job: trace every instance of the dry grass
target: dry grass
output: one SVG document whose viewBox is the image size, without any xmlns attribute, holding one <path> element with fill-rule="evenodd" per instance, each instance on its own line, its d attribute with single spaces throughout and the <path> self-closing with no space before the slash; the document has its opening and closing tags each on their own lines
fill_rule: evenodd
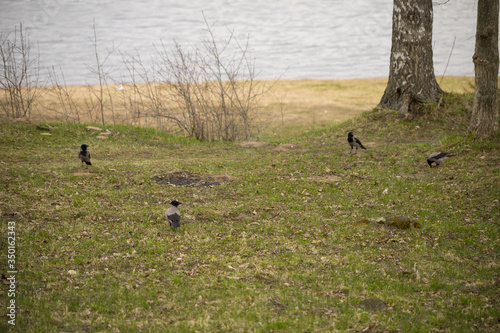
<svg viewBox="0 0 500 333">
<path fill-rule="evenodd" d="M 263 96 L 259 104 L 259 117 L 263 130 L 262 136 L 277 135 L 284 132 L 300 133 L 306 130 L 324 128 L 334 123 L 341 123 L 375 107 L 379 102 L 387 83 L 387 79 L 378 78 L 376 79 L 314 80 L 281 80 L 274 83 L 270 81 L 262 81 L 258 83 L 272 88 L 269 93 Z M 126 108 L 127 100 L 133 90 L 131 86 L 125 85 L 123 90 L 118 90 L 119 85 L 114 85 L 105 88 L 106 94 L 112 97 L 112 112 L 110 107 L 111 101 L 107 102 L 105 115 L 108 123 L 122 123 L 129 124 L 134 122 Z M 69 86 L 68 91 L 75 103 L 78 114 L 79 123 L 99 123 L 98 111 L 90 109 L 89 105 L 97 103 L 88 86 Z M 56 97 L 53 87 L 46 87 L 32 116 L 32 121 L 67 121 Z M 445 91 L 460 93 L 473 91 L 474 78 L 468 77 L 446 77 L 441 81 L 441 86 Z M 155 119 L 143 119 L 135 124 L 144 125 L 162 126 L 177 134 L 175 127 L 169 126 L 163 122 L 159 124 Z M 90 87 L 95 91 L 98 87 Z"/>
</svg>

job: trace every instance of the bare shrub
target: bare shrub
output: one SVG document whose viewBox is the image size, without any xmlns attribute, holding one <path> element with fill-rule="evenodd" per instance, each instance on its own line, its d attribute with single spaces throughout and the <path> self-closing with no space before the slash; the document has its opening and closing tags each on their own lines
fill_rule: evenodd
<svg viewBox="0 0 500 333">
<path fill-rule="evenodd" d="M 60 68 L 59 73 L 53 67 L 49 72 L 50 87 L 49 94 L 54 95 L 57 104 L 55 106 L 49 105 L 45 105 L 44 107 L 58 117 L 60 116 L 67 122 L 80 123 L 81 118 L 77 100 L 75 99 L 73 91 L 67 85 L 63 71 Z"/>
<path fill-rule="evenodd" d="M 175 113 L 169 111 L 170 98 L 165 83 L 160 80 L 159 75 L 159 68 L 156 67 L 155 62 L 145 63 L 142 59 L 139 53 L 134 54 L 122 54 L 122 59 L 131 79 L 131 83 L 128 87 L 127 91 L 123 90 L 123 101 L 125 109 L 128 110 L 130 117 L 134 123 L 141 123 L 145 122 L 147 126 L 149 120 L 154 121 L 158 129 L 166 130 L 168 125 L 164 120 L 170 121 L 178 125 L 184 131 L 183 123 L 181 123 Z"/>
<path fill-rule="evenodd" d="M 188 131 L 189 135 L 201 140 L 218 141 L 231 141 L 239 139 L 250 139 L 258 129 L 255 123 L 258 118 L 258 102 L 260 97 L 270 89 L 261 82 L 255 80 L 255 61 L 248 56 L 248 36 L 245 44 L 241 44 L 233 32 L 228 29 L 228 37 L 220 43 L 215 34 L 215 24 L 209 25 L 205 19 L 208 38 L 202 41 L 201 47 L 191 47 L 187 50 L 177 43 L 172 50 L 166 49 L 164 45 L 156 50 L 159 56 L 158 65 L 161 81 L 165 83 L 173 102 L 178 108 L 164 108 L 162 115 L 170 118 L 174 118 L 178 125 Z"/>
<path fill-rule="evenodd" d="M 107 68 L 106 63 L 109 58 L 115 51 L 114 47 L 108 50 L 104 57 L 99 53 L 97 33 L 96 30 L 95 20 L 94 18 L 93 27 L 94 37 L 90 40 L 94 49 L 95 61 L 95 67 L 88 65 L 87 67 L 93 75 L 94 74 L 98 80 L 98 85 L 87 84 L 88 91 L 90 96 L 93 97 L 86 101 L 87 105 L 87 109 L 89 113 L 93 113 L 97 111 L 99 114 L 102 125 L 105 125 L 105 111 L 108 110 L 111 112 L 113 124 L 115 122 L 115 118 L 113 104 L 113 95 L 110 89 L 109 82 L 113 68 Z"/>
<path fill-rule="evenodd" d="M 16 26 L 13 34 L 0 34 L 0 54 L 2 70 L 0 77 L 0 107 L 7 117 L 11 119 L 25 117 L 29 118 L 35 103 L 40 94 L 39 57 L 39 51 L 33 52 L 34 44 L 29 40 L 29 36 L 21 23 L 19 28 Z"/>
<path fill-rule="evenodd" d="M 216 38 L 214 25 L 209 25 L 205 19 L 208 36 L 199 46 L 184 47 L 176 42 L 174 47 L 170 49 L 162 43 L 156 47 L 158 57 L 148 64 L 143 61 L 139 54 L 131 55 L 122 55 L 124 63 L 132 79 L 133 93 L 128 95 L 125 105 L 131 116 L 136 122 L 140 119 L 156 119 L 157 127 L 165 129 L 172 125 L 188 135 L 201 140 L 216 141 L 231 141 L 239 139 L 250 139 L 263 127 L 259 123 L 258 106 L 259 98 L 269 91 L 273 84 L 267 86 L 262 82 L 255 80 L 255 71 L 254 60 L 248 56 L 248 36 L 245 44 L 240 44 L 233 32 L 228 30 L 228 37 L 221 42 Z"/>
</svg>

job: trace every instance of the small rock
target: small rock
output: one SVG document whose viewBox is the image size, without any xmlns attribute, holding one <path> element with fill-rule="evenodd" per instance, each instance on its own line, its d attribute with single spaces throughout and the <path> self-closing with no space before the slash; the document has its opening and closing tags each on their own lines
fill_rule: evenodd
<svg viewBox="0 0 500 333">
<path fill-rule="evenodd" d="M 70 270 L 67 272 L 68 274 L 73 276 L 77 274 L 78 273 L 74 270 Z"/>
</svg>

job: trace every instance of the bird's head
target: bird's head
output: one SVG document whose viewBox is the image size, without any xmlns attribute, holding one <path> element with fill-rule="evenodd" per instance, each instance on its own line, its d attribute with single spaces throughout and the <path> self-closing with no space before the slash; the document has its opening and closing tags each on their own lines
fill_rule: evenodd
<svg viewBox="0 0 500 333">
<path fill-rule="evenodd" d="M 86 144 L 82 144 L 81 147 L 82 150 L 86 150 L 89 146 Z"/>
<path fill-rule="evenodd" d="M 353 137 L 353 132 L 351 131 L 349 132 L 348 133 L 348 137 Z"/>
<path fill-rule="evenodd" d="M 170 204 L 176 207 L 179 205 L 183 204 L 182 203 L 175 200 L 172 200 Z"/>
</svg>

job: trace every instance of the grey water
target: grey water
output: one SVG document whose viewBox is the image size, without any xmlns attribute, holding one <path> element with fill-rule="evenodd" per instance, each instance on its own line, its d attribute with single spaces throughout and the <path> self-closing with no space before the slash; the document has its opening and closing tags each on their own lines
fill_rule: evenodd
<svg viewBox="0 0 500 333">
<path fill-rule="evenodd" d="M 204 17 L 214 28 L 217 38 L 227 38 L 230 30 L 244 44 L 248 38 L 249 57 L 254 58 L 258 79 L 299 78 L 324 79 L 388 77 L 391 42 L 392 16 L 392 0 L 215 0 L 211 1 L 201 0 L 42 0 L 0 0 L 0 32 L 5 36 L 21 23 L 39 51 L 42 78 L 47 79 L 49 67 L 62 70 L 68 84 L 84 84 L 97 82 L 91 70 L 96 61 L 93 42 L 94 23 L 100 57 L 108 57 L 105 64 L 115 82 L 129 82 L 128 72 L 123 64 L 123 54 L 140 54 L 142 59 L 149 59 L 157 54 L 155 47 L 162 44 L 168 48 L 173 47 L 174 41 L 186 47 L 195 47 L 208 37 Z M 436 76 L 447 75 L 474 76 L 473 60 L 477 0 L 435 0 L 434 6 L 433 47 Z"/>
</svg>

